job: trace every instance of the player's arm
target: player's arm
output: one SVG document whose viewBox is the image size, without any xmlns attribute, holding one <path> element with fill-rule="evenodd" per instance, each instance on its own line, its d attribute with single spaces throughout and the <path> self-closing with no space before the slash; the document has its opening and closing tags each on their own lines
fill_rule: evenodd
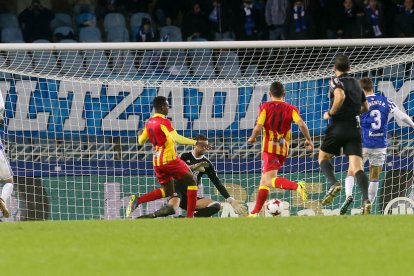
<svg viewBox="0 0 414 276">
<path fill-rule="evenodd" d="M 410 116 L 405 113 L 398 108 L 393 102 L 388 99 L 389 108 L 391 113 L 393 113 L 395 117 L 399 119 L 403 122 L 407 124 L 412 128 L 414 128 L 414 123 L 410 117 Z"/>
<path fill-rule="evenodd" d="M 331 108 L 328 112 L 328 115 L 331 117 L 337 113 L 338 111 L 342 106 L 346 98 L 344 90 L 341 88 L 336 88 L 333 93 L 334 93 L 334 100 Z"/>
<path fill-rule="evenodd" d="M 225 187 L 221 182 L 217 175 L 216 171 L 213 165 L 209 160 L 208 162 L 209 166 L 207 168 L 206 166 L 206 171 L 207 175 L 217 189 L 220 193 L 225 199 L 227 203 L 231 204 L 236 214 L 244 214 L 248 211 L 247 210 L 246 206 L 243 205 L 241 201 L 236 200 L 232 197 L 230 195 Z"/>
<path fill-rule="evenodd" d="M 197 141 L 192 139 L 187 138 L 179 134 L 178 134 L 176 130 L 172 130 L 174 131 L 169 132 L 171 136 L 174 141 L 180 144 L 189 145 L 196 145 Z"/>
<path fill-rule="evenodd" d="M 310 134 L 309 130 L 306 123 L 304 122 L 296 109 L 294 109 L 292 115 L 293 120 L 298 126 L 300 130 L 305 137 L 306 141 L 305 142 L 305 146 L 306 146 L 308 150 L 313 150 L 313 145 Z"/>
<path fill-rule="evenodd" d="M 197 141 L 192 139 L 190 139 L 178 134 L 176 130 L 173 127 L 170 121 L 168 119 L 166 123 L 160 125 L 161 129 L 167 137 L 169 137 L 175 142 L 180 144 L 189 145 L 196 145 Z"/>
<path fill-rule="evenodd" d="M 324 113 L 323 118 L 327 120 L 328 119 L 335 115 L 338 110 L 340 109 L 344 102 L 346 97 L 343 85 L 341 81 L 337 78 L 333 78 L 330 82 L 330 87 L 333 91 L 334 99 L 330 110 L 329 111 Z"/>
<path fill-rule="evenodd" d="M 249 137 L 247 142 L 250 144 L 253 144 L 256 140 L 257 138 L 260 134 L 262 129 L 265 122 L 266 116 L 266 109 L 260 107 L 259 114 L 255 127 L 253 129 L 251 136 Z"/>
<path fill-rule="evenodd" d="M 140 131 L 139 130 L 138 140 L 138 144 L 141 145 L 146 144 L 144 143 L 148 140 L 149 136 L 148 138 L 148 132 L 145 126 L 144 129 Z"/>
<path fill-rule="evenodd" d="M 209 166 L 205 168 L 207 176 L 209 178 L 220 193 L 225 199 L 229 198 L 230 196 L 227 190 L 221 182 L 212 163 L 209 160 L 208 162 Z"/>
</svg>

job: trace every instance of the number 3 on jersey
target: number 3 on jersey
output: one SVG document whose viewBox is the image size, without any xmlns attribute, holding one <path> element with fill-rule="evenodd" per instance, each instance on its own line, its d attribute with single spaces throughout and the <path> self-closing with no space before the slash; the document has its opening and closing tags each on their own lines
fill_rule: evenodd
<svg viewBox="0 0 414 276">
<path fill-rule="evenodd" d="M 370 112 L 370 117 L 373 118 L 374 122 L 372 123 L 371 124 L 372 129 L 375 130 L 379 130 L 381 127 L 381 112 L 379 110 L 375 110 L 375 109 Z"/>
</svg>

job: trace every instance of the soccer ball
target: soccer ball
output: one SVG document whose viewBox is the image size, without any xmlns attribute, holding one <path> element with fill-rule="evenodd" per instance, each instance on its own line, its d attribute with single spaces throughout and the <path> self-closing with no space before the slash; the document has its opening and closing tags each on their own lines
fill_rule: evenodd
<svg viewBox="0 0 414 276">
<path fill-rule="evenodd" d="M 283 203 L 279 200 L 277 199 L 273 199 L 267 203 L 266 208 L 267 212 L 273 216 L 277 216 L 281 214 L 283 209 Z"/>
</svg>

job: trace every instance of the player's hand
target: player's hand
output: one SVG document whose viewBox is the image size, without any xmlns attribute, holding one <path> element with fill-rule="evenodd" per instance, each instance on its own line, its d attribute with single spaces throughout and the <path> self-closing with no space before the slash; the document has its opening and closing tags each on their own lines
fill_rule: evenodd
<svg viewBox="0 0 414 276">
<path fill-rule="evenodd" d="M 143 129 L 142 129 L 138 131 L 138 136 L 141 136 L 142 132 L 143 134 Z"/>
<path fill-rule="evenodd" d="M 208 167 L 209 167 L 209 163 L 205 161 L 201 162 L 200 162 L 196 164 L 190 166 L 190 169 L 194 171 L 205 172 L 205 168 Z"/>
<path fill-rule="evenodd" d="M 323 119 L 327 120 L 331 118 L 331 117 L 328 112 L 325 112 L 323 116 Z"/>
<path fill-rule="evenodd" d="M 242 215 L 247 214 L 247 207 L 241 202 L 243 201 L 236 200 L 232 197 L 230 197 L 226 199 L 226 202 L 230 203 L 236 214 Z"/>
<path fill-rule="evenodd" d="M 256 138 L 254 137 L 249 137 L 247 141 L 248 144 L 254 144 L 256 142 Z"/>
<path fill-rule="evenodd" d="M 308 140 L 305 141 L 305 146 L 306 150 L 311 151 L 315 148 L 314 147 L 312 141 Z"/>
</svg>

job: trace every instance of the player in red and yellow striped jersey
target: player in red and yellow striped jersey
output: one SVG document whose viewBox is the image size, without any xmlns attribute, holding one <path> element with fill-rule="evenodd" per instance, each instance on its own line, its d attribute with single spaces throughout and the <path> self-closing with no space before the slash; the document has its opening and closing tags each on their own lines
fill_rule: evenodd
<svg viewBox="0 0 414 276">
<path fill-rule="evenodd" d="M 138 142 L 141 146 L 149 139 L 153 146 L 154 151 L 153 162 L 155 173 L 159 182 L 163 187 L 155 190 L 139 197 L 138 195 L 132 195 L 126 214 L 127 218 L 140 204 L 173 195 L 174 193 L 174 179 L 187 185 L 187 217 L 193 217 L 197 199 L 197 184 L 195 178 L 187 164 L 176 155 L 175 143 L 194 145 L 205 142 L 201 141 L 196 141 L 179 135 L 173 127 L 170 120 L 166 117 L 169 107 L 167 99 L 162 96 L 156 96 L 153 102 L 155 113 L 146 123 L 144 129 L 138 137 Z"/>
<path fill-rule="evenodd" d="M 305 201 L 307 198 L 305 187 L 305 183 L 302 181 L 295 183 L 287 179 L 281 177 L 277 177 L 277 172 L 283 165 L 288 154 L 291 136 L 291 126 L 292 122 L 296 123 L 305 137 L 305 145 L 308 150 L 312 150 L 313 146 L 307 125 L 300 116 L 298 110 L 295 106 L 283 101 L 285 94 L 285 90 L 282 83 L 278 82 L 273 82 L 270 87 L 269 94 L 271 101 L 261 104 L 257 121 L 252 133 L 248 140 L 248 144 L 253 144 L 263 128 L 262 154 L 263 166 L 261 179 L 255 207 L 249 216 L 257 216 L 268 196 L 271 187 L 292 190 L 296 190 Z"/>
</svg>

